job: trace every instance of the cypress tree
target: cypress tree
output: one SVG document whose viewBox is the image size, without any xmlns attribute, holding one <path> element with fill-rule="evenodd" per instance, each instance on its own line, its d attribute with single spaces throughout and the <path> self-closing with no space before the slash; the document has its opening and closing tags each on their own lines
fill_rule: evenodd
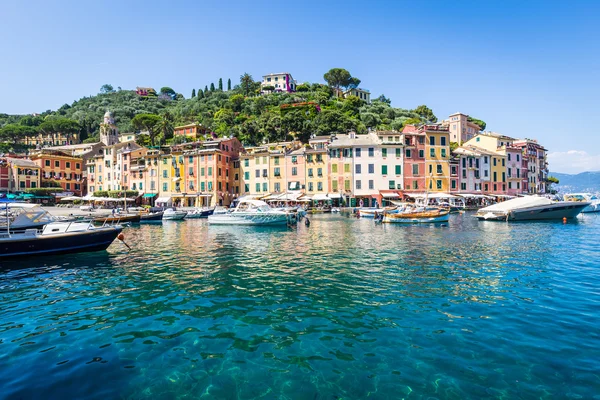
<svg viewBox="0 0 600 400">
<path fill-rule="evenodd" d="M 231 80 L 230 78 L 228 79 L 227 90 L 230 91 L 231 91 Z"/>
<path fill-rule="evenodd" d="M 218 87 L 219 90 L 222 91 L 223 91 L 223 85 L 222 78 L 219 78 Z"/>
<path fill-rule="evenodd" d="M 204 93 L 201 88 L 200 90 L 199 88 L 198 93 L 198 99 L 200 99 L 204 98 Z"/>
<path fill-rule="evenodd" d="M 211 83 L 210 87 L 210 91 L 213 92 L 215 91 L 215 87 L 214 83 Z"/>
<path fill-rule="evenodd" d="M 205 97 L 208 93 L 208 86 L 205 86 L 204 93 Z"/>
<path fill-rule="evenodd" d="M 191 97 L 193 98 L 197 96 L 196 95 L 195 87 L 192 91 Z"/>
</svg>

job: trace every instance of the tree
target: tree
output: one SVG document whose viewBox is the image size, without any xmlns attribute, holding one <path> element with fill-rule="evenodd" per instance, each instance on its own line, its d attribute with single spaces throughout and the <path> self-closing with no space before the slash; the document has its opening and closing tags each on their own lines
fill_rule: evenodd
<svg viewBox="0 0 600 400">
<path fill-rule="evenodd" d="M 377 101 L 391 105 L 391 99 L 387 98 L 384 94 L 382 94 L 377 98 L 374 100 Z"/>
<path fill-rule="evenodd" d="M 546 180 L 547 188 L 546 187 L 546 192 L 551 193 L 556 193 L 556 189 L 555 189 L 551 186 L 554 184 L 558 185 L 560 181 L 559 180 L 559 179 L 553 176 L 548 176 Z"/>
<path fill-rule="evenodd" d="M 231 80 L 229 77 L 227 85 L 227 91 L 231 91 Z"/>
<path fill-rule="evenodd" d="M 229 100 L 230 101 L 232 105 L 232 109 L 236 112 L 237 112 L 241 111 L 241 107 L 244 102 L 245 98 L 242 94 L 235 94 L 230 97 Z"/>
<path fill-rule="evenodd" d="M 352 130 L 354 125 L 352 121 L 348 116 L 337 110 L 331 109 L 326 109 L 317 115 L 315 122 L 315 132 L 320 135 L 341 134 L 345 134 L 351 130 Z"/>
<path fill-rule="evenodd" d="M 240 76 L 240 85 L 245 96 L 248 96 L 252 89 L 254 82 L 254 81 L 251 75 L 247 73 L 244 73 L 244 74 Z"/>
<path fill-rule="evenodd" d="M 357 78 L 351 76 L 350 72 L 345 69 L 341 68 L 331 68 L 328 72 L 324 74 L 324 78 L 327 82 L 330 87 L 336 89 L 336 92 L 340 92 L 340 88 L 357 88 L 361 81 Z"/>
<path fill-rule="evenodd" d="M 112 85 L 108 84 L 104 84 L 100 89 L 100 93 L 102 94 L 113 93 L 114 91 L 114 89 Z"/>
<path fill-rule="evenodd" d="M 343 108 L 342 106 L 343 111 L 347 113 L 351 116 L 357 116 L 359 113 L 359 109 L 366 103 L 358 97 L 356 96 L 348 96 L 343 102 Z"/>
<path fill-rule="evenodd" d="M 223 85 L 222 78 L 219 78 L 218 85 L 218 90 L 223 91 Z"/>
<path fill-rule="evenodd" d="M 425 105 L 421 105 L 416 108 L 413 111 L 419 115 L 422 119 L 423 120 L 428 123 L 433 123 L 437 122 L 437 117 L 434 115 L 432 110 Z"/>
<path fill-rule="evenodd" d="M 213 92 L 215 91 L 215 87 L 214 83 L 211 83 L 210 87 L 210 91 Z"/>
<path fill-rule="evenodd" d="M 168 87 L 162 87 L 160 90 L 160 94 L 168 95 L 169 96 L 173 98 L 176 96 L 176 93 L 172 88 Z"/>
<path fill-rule="evenodd" d="M 198 92 L 198 99 L 203 99 L 204 97 L 204 93 L 202 89 L 199 89 Z"/>
<path fill-rule="evenodd" d="M 160 130 L 160 126 L 159 125 L 162 119 L 159 115 L 153 114 L 137 114 L 131 121 L 132 125 L 139 130 L 143 130 L 147 131 L 149 136 L 151 145 L 154 146 L 155 144 L 155 139 Z"/>
<path fill-rule="evenodd" d="M 192 98 L 196 97 L 196 93 L 195 88 L 192 90 L 191 98 Z"/>
<path fill-rule="evenodd" d="M 67 138 L 67 142 L 69 143 L 72 136 L 77 133 L 81 132 L 81 126 L 78 122 L 68 118 L 56 118 L 48 117 L 43 123 L 39 125 L 39 130 L 45 134 L 52 136 L 52 141 L 54 145 L 56 140 L 56 135 L 61 134 Z"/>
<path fill-rule="evenodd" d="M 204 93 L 206 96 L 208 93 L 208 86 L 205 86 Z"/>
<path fill-rule="evenodd" d="M 486 123 L 483 121 L 469 116 L 468 119 L 468 121 L 474 123 L 478 125 L 480 129 L 480 131 L 484 131 L 486 127 Z"/>
<path fill-rule="evenodd" d="M 19 141 L 24 139 L 27 137 L 31 137 L 37 133 L 37 129 L 27 126 L 20 125 L 14 124 L 9 124 L 0 129 L 0 138 L 5 141 L 11 142 L 15 147 Z"/>
<path fill-rule="evenodd" d="M 165 111 L 161 116 L 161 119 L 157 127 L 161 133 L 164 140 L 170 139 L 173 135 L 174 127 L 173 123 L 174 119 L 172 115 L 169 111 Z"/>
</svg>

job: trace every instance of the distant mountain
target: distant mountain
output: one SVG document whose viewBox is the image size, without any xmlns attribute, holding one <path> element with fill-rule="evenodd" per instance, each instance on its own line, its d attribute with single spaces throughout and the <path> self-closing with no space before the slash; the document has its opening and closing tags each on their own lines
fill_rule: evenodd
<svg viewBox="0 0 600 400">
<path fill-rule="evenodd" d="M 576 192 L 600 192 L 600 171 L 596 171 L 594 172 L 585 172 L 577 174 L 568 174 L 552 172 L 548 174 L 559 179 L 559 183 L 556 187 L 561 193 Z"/>
</svg>

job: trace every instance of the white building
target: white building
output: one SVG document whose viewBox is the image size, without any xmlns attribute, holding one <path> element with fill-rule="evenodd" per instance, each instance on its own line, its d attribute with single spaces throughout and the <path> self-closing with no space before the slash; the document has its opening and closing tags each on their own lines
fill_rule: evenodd
<svg viewBox="0 0 600 400">
<path fill-rule="evenodd" d="M 289 92 L 287 93 L 295 92 L 297 84 L 290 73 L 283 72 L 281 73 L 273 73 L 265 75 L 261 83 L 261 87 L 264 92 Z M 271 87 L 274 89 L 263 89 Z"/>
<path fill-rule="evenodd" d="M 475 146 L 463 146 L 455 149 L 453 153 L 459 157 L 458 170 L 460 185 L 459 191 L 465 193 L 484 192 L 488 192 L 489 188 L 491 173 L 491 160 L 493 156 L 497 156 L 497 154 Z"/>
<path fill-rule="evenodd" d="M 360 88 L 354 88 L 348 90 L 343 93 L 344 97 L 345 98 L 349 96 L 355 96 L 368 103 L 370 103 L 370 93 L 368 90 Z"/>
</svg>

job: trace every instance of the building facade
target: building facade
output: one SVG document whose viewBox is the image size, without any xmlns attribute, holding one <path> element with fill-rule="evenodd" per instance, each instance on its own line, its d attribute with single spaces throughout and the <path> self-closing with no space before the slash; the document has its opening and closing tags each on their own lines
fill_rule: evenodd
<svg viewBox="0 0 600 400">
<path fill-rule="evenodd" d="M 31 160 L 38 165 L 41 171 L 40 183 L 41 187 L 51 187 L 57 184 L 63 189 L 63 192 L 69 192 L 76 196 L 82 196 L 86 191 L 85 181 L 83 175 L 85 169 L 85 165 L 81 157 L 76 157 L 60 151 L 54 150 L 43 149 L 30 156 Z"/>
<path fill-rule="evenodd" d="M 290 93 L 296 91 L 296 82 L 293 78 L 291 74 L 286 72 L 280 73 L 273 73 L 262 76 L 261 87 L 264 92 L 286 92 Z M 274 89 L 269 90 L 268 87 L 272 87 Z"/>
</svg>

